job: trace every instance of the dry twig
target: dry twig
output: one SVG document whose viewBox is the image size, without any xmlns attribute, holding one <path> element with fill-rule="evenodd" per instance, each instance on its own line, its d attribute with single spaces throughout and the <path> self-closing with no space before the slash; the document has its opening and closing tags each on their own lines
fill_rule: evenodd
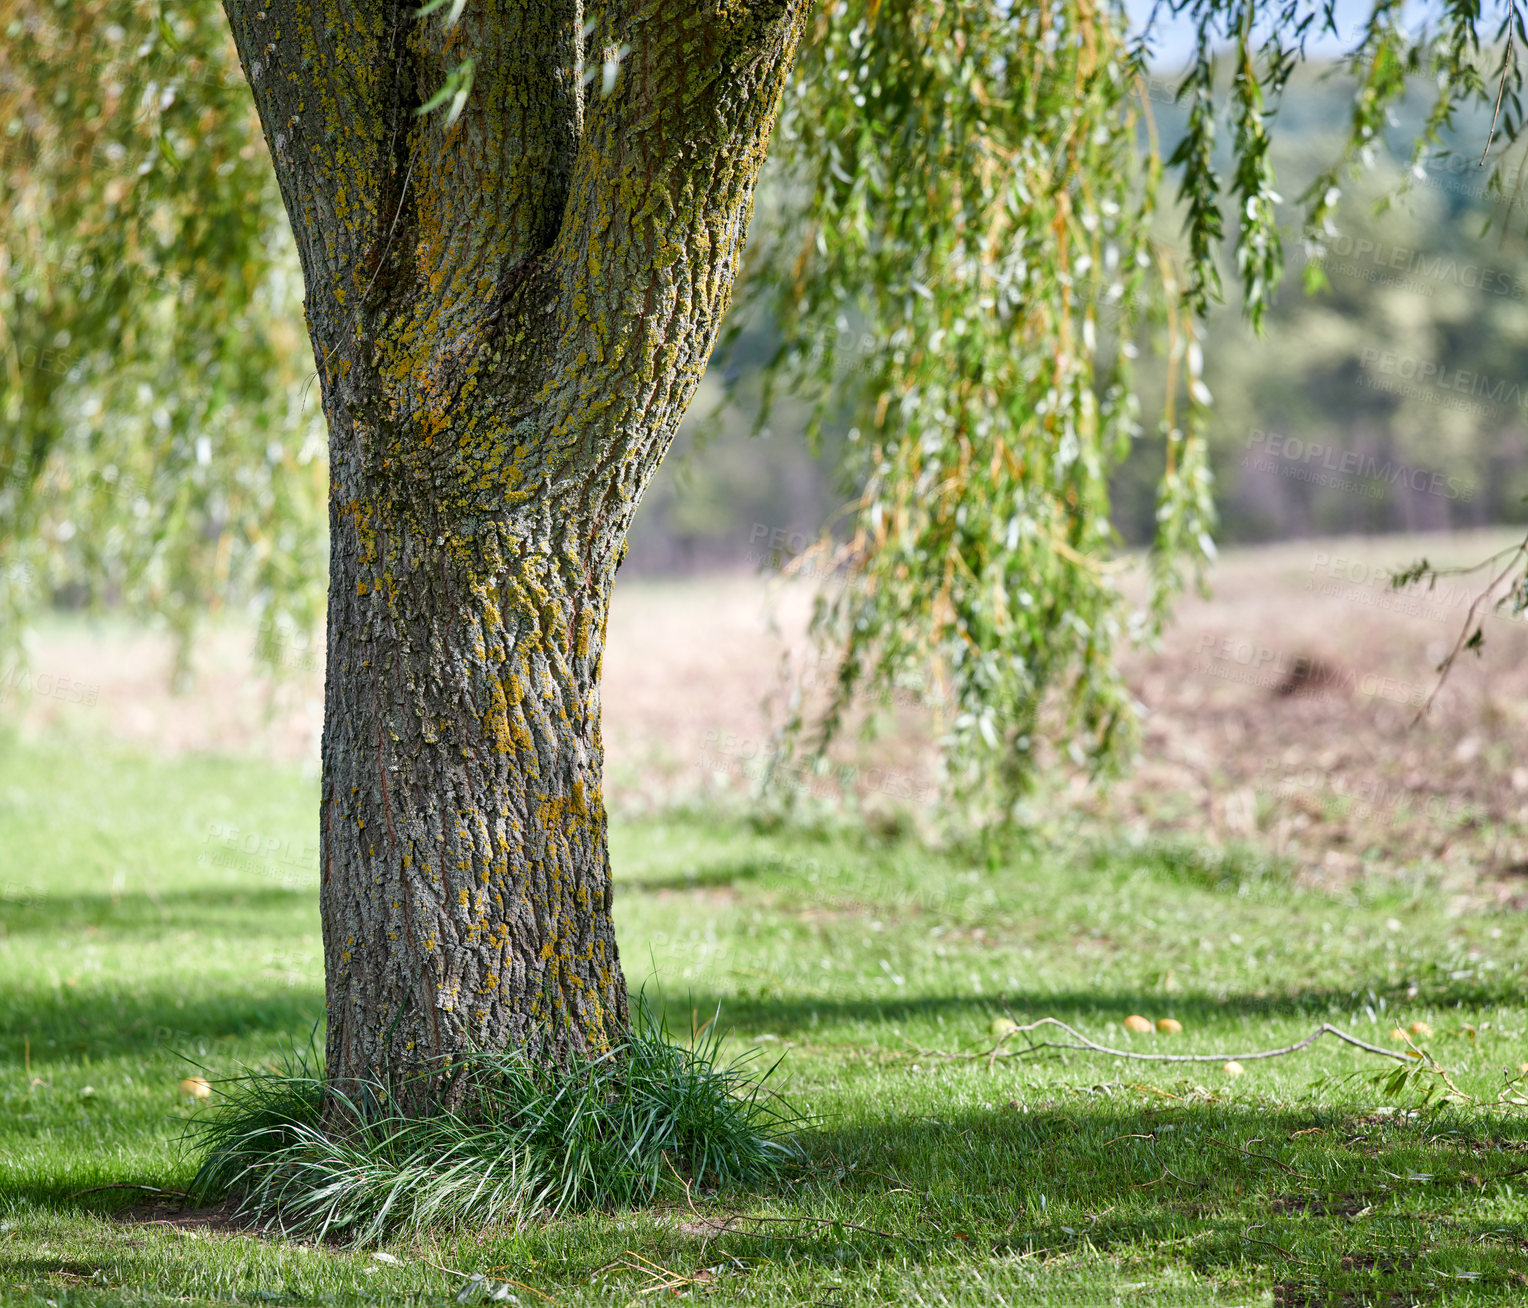
<svg viewBox="0 0 1528 1308">
<path fill-rule="evenodd" d="M 65 1197 L 71 1200 L 87 1194 L 116 1189 L 127 1189 L 187 1200 L 191 1197 L 186 1192 L 164 1189 L 150 1185 L 134 1183 L 108 1183 L 89 1187 L 76 1191 Z"/>
<path fill-rule="evenodd" d="M 1371 1044 L 1325 1023 L 1301 1041 L 1276 1049 L 1234 1054 L 1165 1054 L 1123 1050 L 1105 1046 L 1089 1039 L 1074 1028 L 1058 1019 L 1046 1017 L 1018 1026 L 1002 1035 L 992 1048 L 975 1054 L 960 1054 L 914 1047 L 922 1055 L 956 1061 L 989 1060 L 989 1065 L 999 1058 L 1021 1058 L 1043 1049 L 1082 1050 L 1133 1060 L 1178 1063 L 1247 1062 L 1286 1056 L 1304 1049 L 1328 1035 L 1367 1052 L 1406 1063 L 1421 1054 L 1413 1052 L 1404 1053 Z M 1031 1041 L 1024 1049 L 1002 1052 L 1003 1046 L 1015 1036 L 1033 1031 L 1046 1026 L 1059 1027 L 1078 1042 Z"/>
</svg>

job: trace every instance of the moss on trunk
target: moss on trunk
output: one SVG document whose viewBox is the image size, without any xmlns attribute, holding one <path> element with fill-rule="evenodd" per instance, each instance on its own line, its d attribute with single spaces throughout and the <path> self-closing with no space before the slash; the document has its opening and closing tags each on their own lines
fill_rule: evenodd
<svg viewBox="0 0 1528 1308">
<path fill-rule="evenodd" d="M 412 4 L 226 0 L 299 244 L 331 443 L 331 579 L 323 768 L 322 871 L 330 1077 L 383 1076 L 395 1086 L 467 1050 L 520 1048 L 547 1062 L 609 1047 L 623 1037 L 628 1010 L 610 914 L 611 884 L 601 787 L 600 668 L 611 587 L 633 512 L 700 380 L 726 307 L 779 94 L 807 12 L 804 0 L 611 5 L 587 28 L 580 3 L 469 3 L 454 28 L 414 17 Z M 464 58 L 476 61 L 475 89 L 458 121 L 414 111 Z"/>
</svg>

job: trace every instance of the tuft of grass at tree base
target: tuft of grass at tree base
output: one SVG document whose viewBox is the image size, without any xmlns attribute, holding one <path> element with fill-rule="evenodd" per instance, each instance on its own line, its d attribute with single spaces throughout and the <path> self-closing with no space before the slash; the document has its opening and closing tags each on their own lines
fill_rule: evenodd
<svg viewBox="0 0 1528 1308">
<path fill-rule="evenodd" d="M 361 1249 L 242 1232 L 214 1212 L 183 1213 L 159 1191 L 186 1190 L 197 1168 L 182 1134 L 213 1105 L 180 1085 L 262 1067 L 307 1041 L 322 1000 L 312 785 L 293 771 L 209 758 L 168 762 L 5 740 L 0 747 L 0 1304 L 458 1302 L 625 1304 L 684 1296 L 725 1304 L 1514 1304 L 1528 1300 L 1528 1111 L 1446 1103 L 1423 1072 L 1396 1082 L 1393 1063 L 1330 1043 L 1229 1076 L 1220 1066 L 1135 1063 L 1071 1051 L 995 1062 L 941 1058 L 991 1049 L 995 1023 L 1054 1015 L 1103 1043 L 1141 1051 L 1240 1054 L 1293 1042 L 1327 1020 L 1379 1045 L 1423 1022 L 1425 1046 L 1469 1095 L 1490 1102 L 1528 1058 L 1528 920 L 1499 912 L 1450 915 L 1448 896 L 1426 875 L 1365 878 L 1338 897 L 1300 889 L 1255 851 L 1216 852 L 1094 838 L 976 858 L 834 829 L 761 831 L 697 811 L 617 828 L 618 924 L 630 982 L 661 1001 L 671 1034 L 718 1041 L 721 1060 L 759 1048 L 788 1100 L 812 1119 L 797 1135 L 805 1160 L 768 1182 L 506 1225 L 444 1229 Z M 1180 1021 L 1182 1032 L 1127 1032 L 1129 1015 Z"/>
<path fill-rule="evenodd" d="M 275 1068 L 249 1069 L 221 1083 L 218 1105 L 187 1123 L 187 1139 L 200 1165 L 187 1191 L 188 1202 L 225 1199 L 233 1217 L 268 1233 L 369 1247 L 393 1236 L 548 1221 L 580 1210 L 640 1207 L 699 1187 L 736 1188 L 777 1181 L 801 1152 L 791 1133 L 801 1120 L 766 1083 L 775 1067 L 758 1068 L 753 1050 L 725 1064 L 718 1055 L 723 1038 L 714 1021 L 687 1045 L 674 1040 L 661 1016 L 639 994 L 622 1044 L 551 1069 L 534 1066 L 519 1052 L 476 1052 L 436 1066 L 398 1089 L 376 1078 L 326 1088 L 321 1049 L 291 1050 Z M 422 1114 L 407 1101 L 422 1079 L 450 1087 L 453 1103 Z"/>
</svg>

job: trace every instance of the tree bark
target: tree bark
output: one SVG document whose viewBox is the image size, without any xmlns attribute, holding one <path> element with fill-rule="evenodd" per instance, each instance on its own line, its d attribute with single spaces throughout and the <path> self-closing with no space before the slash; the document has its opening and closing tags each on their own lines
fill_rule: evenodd
<svg viewBox="0 0 1528 1308">
<path fill-rule="evenodd" d="M 632 514 L 700 379 L 725 310 L 782 84 L 804 23 L 806 0 L 616 2 L 586 21 L 580 0 L 470 0 L 455 27 L 414 15 L 414 0 L 224 0 L 297 238 L 331 444 L 331 556 L 321 829 L 328 1075 L 337 1085 L 376 1076 L 420 1105 L 452 1097 L 442 1065 L 469 1050 L 520 1050 L 544 1065 L 618 1044 L 627 1024 L 627 998 L 614 936 L 601 774 L 600 669 L 611 588 Z M 467 57 L 475 60 L 475 86 L 458 121 L 414 112 Z"/>
</svg>

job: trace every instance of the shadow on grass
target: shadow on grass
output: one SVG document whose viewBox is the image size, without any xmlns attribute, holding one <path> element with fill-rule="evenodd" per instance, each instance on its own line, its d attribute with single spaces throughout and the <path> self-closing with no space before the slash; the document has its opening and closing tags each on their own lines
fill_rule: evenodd
<svg viewBox="0 0 1528 1308">
<path fill-rule="evenodd" d="M 287 885 L 277 876 L 262 884 L 237 883 L 222 887 L 186 887 L 150 894 L 140 891 L 118 894 L 28 892 L 11 898 L 6 905 L 5 930 L 10 937 L 31 934 L 51 936 L 93 928 L 121 935 L 207 928 L 209 921 L 222 923 L 217 916 L 236 908 L 246 923 L 251 915 L 306 911 L 312 914 L 314 931 L 318 929 L 317 876 L 310 885 Z"/>
<path fill-rule="evenodd" d="M 678 875 L 658 876 L 618 876 L 615 881 L 616 894 L 676 892 L 710 889 L 725 889 L 741 883 L 751 883 L 766 875 L 779 875 L 785 865 L 781 858 L 756 858 L 728 859 L 697 867 Z"/>
<path fill-rule="evenodd" d="M 104 989 L 73 987 L 19 994 L 0 990 L 0 1049 L 13 1068 L 21 1065 L 24 1048 L 33 1068 L 39 1072 L 60 1064 L 77 1065 L 83 1056 L 96 1060 L 152 1054 L 204 1056 L 221 1040 L 264 1036 L 306 1040 L 316 1014 L 323 1011 L 322 986 L 305 985 L 265 989 L 240 995 L 205 993 L 201 995 L 159 987 Z"/>
<path fill-rule="evenodd" d="M 1119 1024 L 1130 1014 L 1173 1015 L 1191 1032 L 1224 1026 L 1228 1018 L 1301 1018 L 1313 1029 L 1325 1021 L 1344 1028 L 1373 994 L 1391 998 L 1390 1017 L 1377 1029 L 1361 1018 L 1353 1034 L 1379 1041 L 1396 1016 L 1425 1007 L 1515 1005 L 1521 1002 L 1518 978 L 1504 977 L 1501 984 L 1472 986 L 1463 993 L 1427 990 L 1417 999 L 1405 1000 L 1406 981 L 1390 978 L 1356 979 L 1350 987 L 1298 987 L 1282 993 L 1224 993 L 1181 989 L 1165 997 L 1160 989 L 1007 992 L 1000 996 L 928 995 L 880 999 L 823 995 L 726 993 L 715 990 L 681 990 L 657 977 L 650 982 L 650 995 L 661 996 L 673 1029 L 688 1029 L 691 1009 L 707 1015 L 721 1008 L 723 1026 L 745 1040 L 758 1032 L 810 1038 L 814 1028 L 903 1023 L 965 1015 L 980 1022 L 983 1032 L 989 1019 L 1009 1013 L 1019 1022 L 1052 1016 L 1075 1026 L 1109 1024 L 1114 1030 L 1102 1040 L 1119 1048 L 1129 1040 Z M 1244 1052 L 1263 1044 L 1253 1032 L 1216 1037 L 1217 1045 L 1234 1045 Z M 758 978 L 749 975 L 742 984 L 759 986 Z M 1186 1043 L 1180 1052 L 1197 1052 Z M 1163 1046 L 1155 1052 L 1176 1052 Z"/>
<path fill-rule="evenodd" d="M 783 1256 L 826 1266 L 976 1256 L 1047 1260 L 1100 1252 L 1120 1266 L 1150 1262 L 1153 1254 L 1213 1278 L 1252 1269 L 1275 1282 L 1277 1304 L 1390 1302 L 1369 1296 L 1433 1294 L 1447 1285 L 1528 1289 L 1528 1238 L 1510 1217 L 1492 1220 L 1481 1207 L 1528 1173 L 1528 1123 L 1444 1111 L 1425 1117 L 1164 1100 L 1117 1089 L 1114 1094 L 918 1117 L 896 1116 L 852 1126 L 821 1125 L 803 1140 L 812 1164 L 800 1186 L 777 1197 L 808 1215 L 776 1236 L 768 1225 L 717 1248 L 728 1253 Z M 760 1203 L 734 1196 L 729 1213 L 757 1211 Z M 715 1203 L 696 1232 L 721 1228 Z M 813 1228 L 816 1215 L 839 1222 Z"/>
<path fill-rule="evenodd" d="M 1118 1086 L 1056 1090 L 1053 1098 L 1022 1103 L 1006 1098 L 1008 1082 L 994 1078 L 991 1106 L 820 1122 L 802 1136 L 807 1161 L 794 1181 L 756 1194 L 730 1194 L 699 1200 L 699 1217 L 680 1204 L 670 1207 L 646 1254 L 669 1264 L 711 1266 L 722 1256 L 769 1259 L 836 1273 L 979 1261 L 1062 1268 L 1099 1256 L 1133 1281 L 1173 1265 L 1214 1281 L 1239 1277 L 1274 1286 L 1278 1305 L 1409 1303 L 1467 1283 L 1473 1294 L 1504 1296 L 1528 1290 L 1528 1241 L 1506 1201 L 1528 1173 L 1528 1122 L 1442 1108 L 1428 1115 L 1224 1103 Z M 306 1031 L 318 997 L 304 994 L 201 1000 L 176 1009 L 170 994 L 154 994 L 98 1035 L 98 1052 L 127 1053 L 147 1047 L 135 1024 L 169 1019 L 208 1037 Z M 129 1191 L 81 1195 L 33 1182 L 10 1196 L 56 1211 L 110 1213 L 142 1199 Z M 586 1252 L 591 1273 L 631 1243 L 628 1226 L 599 1226 Z M 869 1008 L 880 1019 L 969 1001 L 938 998 Z M 558 1222 L 514 1238 L 559 1248 Z M 10 1275 L 40 1275 L 56 1265 L 22 1260 L 4 1267 Z M 63 1014 L 108 1018 L 81 996 Z M 1135 997 L 1112 995 L 1102 1006 L 1129 1007 Z M 748 1213 L 776 1219 L 750 1225 Z"/>
<path fill-rule="evenodd" d="M 1216 1284 L 1234 1281 L 1274 1287 L 1276 1305 L 1428 1303 L 1463 1285 L 1492 1302 L 1513 1302 L 1528 1286 L 1525 1235 L 1493 1201 L 1528 1170 L 1528 1135 L 1522 1122 L 1491 1122 L 1446 1111 L 1425 1117 L 1193 1102 L 1174 1103 L 1117 1093 L 1042 1103 L 819 1126 L 804 1138 L 808 1161 L 794 1181 L 756 1193 L 731 1193 L 656 1206 L 657 1226 L 636 1237 L 627 1219 L 571 1218 L 534 1223 L 518 1232 L 464 1232 L 465 1241 L 514 1239 L 516 1263 L 561 1267 L 546 1289 L 564 1288 L 610 1266 L 622 1249 L 639 1248 L 644 1259 L 687 1275 L 735 1259 L 740 1266 L 758 1259 L 821 1273 L 895 1276 L 910 1268 L 954 1265 L 1024 1267 L 1044 1276 L 1075 1276 L 1091 1267 L 1142 1286 L 1174 1267 Z M 99 1195 L 74 1199 L 37 1187 L 25 1197 L 54 1210 L 109 1212 L 119 1203 Z M 21 1260 L 4 1267 L 11 1274 L 42 1274 L 54 1264 Z M 582 1222 L 578 1252 L 568 1261 L 567 1223 Z"/>
</svg>

